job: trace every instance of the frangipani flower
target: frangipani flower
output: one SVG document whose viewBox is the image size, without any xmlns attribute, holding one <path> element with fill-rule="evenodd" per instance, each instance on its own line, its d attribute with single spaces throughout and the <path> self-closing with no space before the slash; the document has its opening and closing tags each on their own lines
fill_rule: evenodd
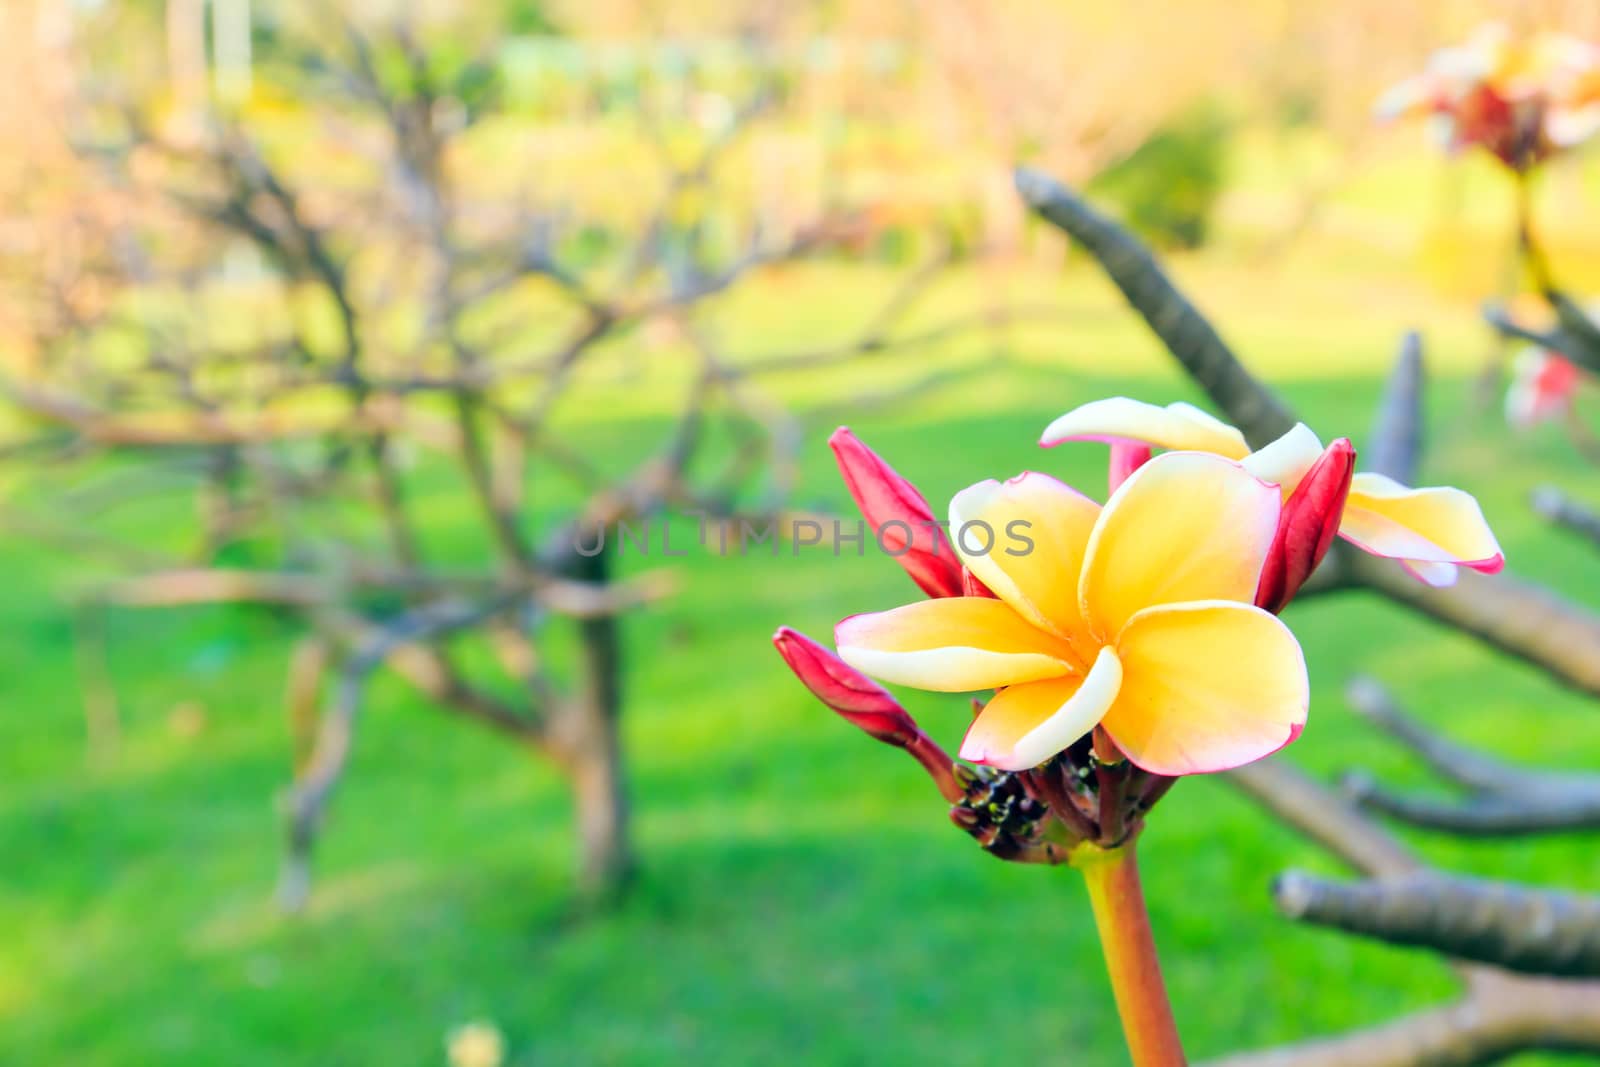
<svg viewBox="0 0 1600 1067">
<path fill-rule="evenodd" d="M 1410 573 L 1431 586 L 1453 585 L 1461 566 L 1492 574 L 1503 568 L 1504 556 L 1476 501 L 1464 491 L 1447 487 L 1409 488 L 1384 475 L 1367 472 L 1352 476 L 1339 522 L 1338 535 L 1371 554 L 1399 560 Z M 1053 421 L 1041 438 L 1041 446 L 1050 447 L 1071 440 L 1131 439 L 1162 447 L 1203 448 L 1237 461 L 1262 480 L 1276 485 L 1287 502 L 1325 453 L 1319 438 L 1302 423 L 1279 439 L 1252 454 L 1239 431 L 1188 405 L 1155 406 L 1121 397 L 1085 404 Z"/>
<path fill-rule="evenodd" d="M 949 508 L 952 530 L 980 521 L 998 529 L 1023 520 L 1035 545 L 1032 551 L 970 552 L 957 536 L 955 548 L 968 568 L 996 597 L 946 597 L 846 619 L 835 630 L 840 658 L 853 667 L 888 682 L 949 693 L 999 688 L 971 726 L 960 752 L 962 758 L 1007 770 L 1034 768 L 1099 725 L 1134 764 L 1156 774 L 1177 775 L 1228 769 L 1263 757 L 1294 739 L 1304 725 L 1309 694 L 1304 658 L 1294 637 L 1276 617 L 1251 603 L 1278 527 L 1281 494 L 1234 461 L 1198 452 L 1164 454 L 1141 467 L 1101 506 L 1052 477 L 1029 472 L 1003 483 L 987 480 L 958 493 Z"/>
<path fill-rule="evenodd" d="M 1422 73 L 1389 89 L 1375 108 L 1384 120 L 1409 115 L 1431 115 L 1440 122 L 1445 141 L 1454 151 L 1474 145 L 1486 148 L 1513 170 L 1524 171 L 1559 150 L 1577 145 L 1600 129 L 1600 48 L 1568 35 L 1548 34 L 1529 39 L 1517 39 L 1501 24 L 1490 24 L 1479 29 L 1464 45 L 1436 51 Z"/>
<path fill-rule="evenodd" d="M 1580 383 L 1580 372 L 1576 365 L 1558 354 L 1542 348 L 1530 347 L 1520 352 L 1514 363 L 1511 383 L 1506 395 L 1506 417 L 1511 424 L 1520 429 L 1527 429 L 1540 423 L 1562 418 L 1571 410 L 1574 397 Z"/>
</svg>

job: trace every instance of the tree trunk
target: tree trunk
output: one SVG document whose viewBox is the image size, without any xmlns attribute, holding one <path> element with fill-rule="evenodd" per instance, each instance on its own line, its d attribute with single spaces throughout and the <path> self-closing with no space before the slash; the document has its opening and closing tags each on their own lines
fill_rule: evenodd
<svg viewBox="0 0 1600 1067">
<path fill-rule="evenodd" d="M 609 896 L 620 890 L 631 874 L 634 862 L 629 837 L 629 809 L 618 727 L 621 708 L 621 654 L 616 616 L 605 615 L 580 622 L 582 694 L 573 706 L 574 723 L 572 756 L 569 767 L 572 783 L 578 852 L 577 882 L 585 895 L 598 898 Z M 605 553 L 575 561 L 575 577 L 600 584 L 610 579 L 610 565 Z"/>
</svg>

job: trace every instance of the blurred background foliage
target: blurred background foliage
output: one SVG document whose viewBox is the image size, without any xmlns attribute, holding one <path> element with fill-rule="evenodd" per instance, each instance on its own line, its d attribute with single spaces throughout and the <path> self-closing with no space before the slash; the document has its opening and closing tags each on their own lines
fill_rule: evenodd
<svg viewBox="0 0 1600 1067">
<path fill-rule="evenodd" d="M 1379 90 L 1488 17 L 1600 37 L 1593 2 L 1244 2 L 641 3 L 630 0 L 304 4 L 243 0 L 16 0 L 0 13 L 0 55 L 15 91 L 0 115 L 0 362 L 13 382 L 41 372 L 48 275 L 78 312 L 130 300 L 155 316 L 180 294 L 110 286 L 93 264 L 136 251 L 203 281 L 213 338 L 251 339 L 286 314 L 259 283 L 272 269 L 240 242 L 221 244 L 153 191 L 175 177 L 171 160 L 134 152 L 125 182 L 108 182 L 95 152 L 131 114 L 181 142 L 208 115 L 240 124 L 304 189 L 311 218 L 359 229 L 347 212 L 378 179 L 361 149 L 380 133 L 305 88 L 345 53 L 344 33 L 406 25 L 425 53 L 440 128 L 476 119 L 448 162 L 468 205 L 515 205 L 564 220 L 562 255 L 588 275 L 613 268 L 669 180 L 759 96 L 771 107 L 728 147 L 715 181 L 682 192 L 683 255 L 725 261 L 755 231 L 778 239 L 835 209 L 866 220 L 856 239 L 758 273 L 712 302 L 721 343 L 748 360 L 854 337 L 909 275 L 934 260 L 955 260 L 904 315 L 910 332 L 963 312 L 1048 306 L 1051 318 L 930 342 L 896 356 L 776 376 L 770 394 L 800 419 L 799 506 L 850 514 L 821 441 L 843 416 L 936 501 L 975 480 L 1039 465 L 1095 490 L 1105 473 L 1092 448 L 1038 456 L 1032 440 L 1060 410 L 1101 395 L 1196 399 L 1098 274 L 1023 212 L 1009 184 L 1012 164 L 1030 161 L 1080 184 L 1167 250 L 1187 288 L 1324 436 L 1362 436 L 1401 329 L 1423 329 L 1433 374 L 1428 479 L 1477 493 L 1519 572 L 1581 595 L 1596 587 L 1595 559 L 1536 522 L 1524 498 L 1541 481 L 1593 492 L 1593 472 L 1553 426 L 1513 435 L 1475 387 L 1496 346 L 1475 318 L 1479 300 L 1513 291 L 1510 183 L 1482 158 L 1442 159 L 1413 127 L 1374 128 L 1369 109 Z M 443 1063 L 451 1028 L 484 1017 L 505 1031 L 508 1063 L 980 1063 L 994 1059 L 1119 1063 L 1120 1042 L 1081 894 L 1070 878 L 990 863 L 947 827 L 927 784 L 815 708 L 772 655 L 766 638 L 780 621 L 823 635 L 839 616 L 903 600 L 910 587 L 886 559 L 690 555 L 677 597 L 626 622 L 629 749 L 642 871 L 636 890 L 607 915 L 572 912 L 561 780 L 483 735 L 440 721 L 398 685 L 377 683 L 308 913 L 285 919 L 268 900 L 279 830 L 269 801 L 291 774 L 280 695 L 292 634 L 282 619 L 225 606 L 108 615 L 103 663 L 83 653 L 72 602 L 115 569 L 28 525 L 33 505 L 74 490 L 84 525 L 154 547 L 190 546 L 194 501 L 155 486 L 114 509 L 94 495 L 126 473 L 113 464 L 70 486 L 60 469 L 9 464 L 4 472 L 0 755 L 0 1057 L 23 1063 Z M 1439 996 L 1448 982 L 1434 960 L 1286 924 L 1269 908 L 1268 872 L 1330 863 L 1215 781 L 1194 781 L 1147 836 L 1146 880 L 1181 1025 L 1198 1055 L 1368 1023 Z M 1591 768 L 1600 758 L 1600 724 L 1577 697 L 1420 621 L 1344 598 L 1294 609 L 1319 695 L 1294 759 L 1322 774 L 1359 762 L 1401 781 L 1425 779 L 1350 719 L 1338 686 L 1355 669 L 1380 674 L 1418 709 L 1507 758 Z M 659 437 L 685 373 L 683 338 L 649 322 L 613 340 L 558 419 L 573 450 L 619 466 Z M 1554 163 L 1535 190 L 1548 253 L 1578 293 L 1600 286 L 1594 154 Z M 1556 837 L 1500 845 L 1420 838 L 1431 860 L 1536 882 L 1600 889 L 1591 841 Z M 454 495 L 423 466 L 411 475 L 429 544 L 455 560 L 482 554 Z M 84 693 L 114 679 L 121 721 L 114 751 L 85 743 Z M 945 740 L 961 729 L 960 700 L 914 706 Z M 397 302 L 384 321 L 397 339 L 422 330 L 422 310 Z M 378 266 L 399 247 L 374 232 L 351 253 Z M 411 73 L 380 58 L 376 74 L 403 100 Z M 126 351 L 102 342 L 84 366 L 114 365 Z M 1533 708 L 1555 733 L 1508 728 Z M 33 425 L 8 407 L 7 431 Z"/>
</svg>

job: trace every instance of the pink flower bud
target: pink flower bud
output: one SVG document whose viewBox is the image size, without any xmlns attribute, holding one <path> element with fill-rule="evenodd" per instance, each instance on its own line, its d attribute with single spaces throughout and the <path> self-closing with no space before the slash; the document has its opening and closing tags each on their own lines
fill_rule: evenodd
<svg viewBox="0 0 1600 1067">
<path fill-rule="evenodd" d="M 1108 491 L 1113 494 L 1127 478 L 1151 458 L 1152 450 L 1149 445 L 1137 441 L 1117 439 L 1110 442 L 1108 478 Z"/>
<path fill-rule="evenodd" d="M 848 490 L 884 550 L 894 556 L 919 587 L 930 597 L 962 596 L 962 566 L 922 493 L 845 427 L 840 427 L 829 439 Z"/>
<path fill-rule="evenodd" d="M 990 589 L 968 569 L 962 568 L 963 595 L 969 597 L 977 597 L 993 599 L 998 599 Z"/>
<path fill-rule="evenodd" d="M 904 747 L 922 734 L 915 722 L 897 701 L 885 689 L 842 661 L 834 652 L 786 625 L 778 629 L 773 638 L 776 648 L 799 680 L 820 700 L 841 716 L 871 736 L 886 743 Z"/>
<path fill-rule="evenodd" d="M 1276 613 L 1284 608 L 1326 555 L 1338 530 L 1354 470 L 1355 452 L 1349 440 L 1342 438 L 1331 443 L 1308 471 L 1283 505 L 1275 537 L 1262 571 L 1255 599 L 1256 605 Z"/>
</svg>

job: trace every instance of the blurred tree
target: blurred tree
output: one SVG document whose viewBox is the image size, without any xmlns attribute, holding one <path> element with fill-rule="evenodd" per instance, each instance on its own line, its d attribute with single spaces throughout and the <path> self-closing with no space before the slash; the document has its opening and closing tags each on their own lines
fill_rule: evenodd
<svg viewBox="0 0 1600 1067">
<path fill-rule="evenodd" d="M 1213 208 L 1223 189 L 1225 157 L 1229 123 L 1213 109 L 1201 108 L 1158 130 L 1128 156 L 1103 170 L 1089 187 L 1121 207 L 1128 223 L 1137 231 L 1159 245 L 1195 249 L 1204 243 Z"/>
<path fill-rule="evenodd" d="M 774 227 L 723 195 L 727 159 L 776 97 L 758 76 L 707 120 L 681 81 L 639 83 L 631 166 L 609 168 L 628 206 L 599 228 L 561 202 L 539 155 L 547 140 L 507 107 L 498 48 L 503 28 L 474 8 L 459 22 L 437 4 L 416 12 L 364 11 L 360 23 L 314 8 L 284 12 L 271 48 L 194 107 L 187 50 L 175 61 L 183 91 L 148 73 L 76 86 L 39 79 L 50 120 L 14 180 L 31 212 L 9 221 L 28 238 L 3 259 L 9 338 L 4 387 L 26 420 L 6 454 L 51 468 L 53 480 L 92 476 L 114 461 L 129 500 L 162 478 L 194 488 L 198 529 L 187 552 L 149 544 L 71 515 L 72 496 L 55 495 L 28 520 L 67 547 L 112 554 L 122 575 L 99 594 L 106 603 L 157 605 L 228 602 L 258 605 L 294 619 L 306 636 L 290 662 L 289 717 L 297 754 L 288 798 L 282 900 L 297 907 L 308 894 L 312 846 L 352 749 L 369 680 L 392 669 L 442 710 L 491 729 L 557 765 L 572 782 L 581 884 L 598 895 L 617 888 L 633 863 L 618 720 L 624 705 L 621 617 L 667 591 L 662 574 L 618 575 L 616 527 L 687 511 L 780 534 L 797 426 L 758 386 L 759 376 L 893 350 L 900 318 L 935 272 L 918 271 L 856 340 L 757 361 L 721 350 L 716 296 L 839 240 L 869 240 L 859 221 L 829 211 Z M 651 389 L 676 390 L 651 438 L 594 453 L 569 440 L 562 420 L 598 401 L 593 376 L 640 373 L 625 357 L 642 340 L 660 350 Z M 82 21 L 77 49 L 51 36 L 66 71 L 129 24 L 110 11 Z M 441 543 L 441 520 L 468 526 Z"/>
</svg>

